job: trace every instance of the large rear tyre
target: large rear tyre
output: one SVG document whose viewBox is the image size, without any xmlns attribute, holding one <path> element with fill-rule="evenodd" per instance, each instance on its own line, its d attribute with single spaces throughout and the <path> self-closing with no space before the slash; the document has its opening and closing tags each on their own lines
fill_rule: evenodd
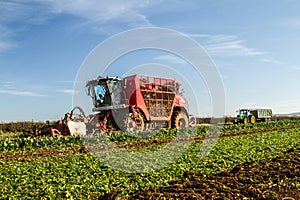
<svg viewBox="0 0 300 200">
<path fill-rule="evenodd" d="M 172 128 L 180 129 L 183 128 L 188 127 L 189 123 L 188 117 L 187 117 L 186 113 L 180 111 L 176 111 L 173 113 L 172 120 Z"/>
</svg>

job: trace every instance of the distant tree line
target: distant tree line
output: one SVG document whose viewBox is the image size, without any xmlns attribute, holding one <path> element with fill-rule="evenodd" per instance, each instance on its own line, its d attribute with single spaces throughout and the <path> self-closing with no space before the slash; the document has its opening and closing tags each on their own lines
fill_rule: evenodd
<svg viewBox="0 0 300 200">
<path fill-rule="evenodd" d="M 285 115 L 281 116 L 275 116 L 277 115 L 273 116 L 272 117 L 272 121 L 288 120 L 300 120 L 300 116 L 294 115 L 296 116 L 283 116 Z"/>
<path fill-rule="evenodd" d="M 212 121 L 213 119 L 214 123 L 233 123 L 234 121 L 234 117 L 229 116 L 225 116 L 225 118 L 220 118 L 222 117 L 216 118 L 207 117 L 205 118 L 196 118 L 197 123 L 199 124 L 203 124 L 203 123 L 207 124 L 211 123 L 211 119 Z M 278 116 L 274 115 L 273 117 L 272 115 L 271 121 L 290 120 L 300 120 L 300 116 Z"/>
<path fill-rule="evenodd" d="M 44 126 L 47 123 L 41 122 L 32 122 L 26 121 L 28 122 L 19 122 L 1 123 L 0 126 L 0 133 L 11 132 L 19 132 L 28 133 L 33 132 L 33 127 L 34 125 L 39 128 Z"/>
</svg>

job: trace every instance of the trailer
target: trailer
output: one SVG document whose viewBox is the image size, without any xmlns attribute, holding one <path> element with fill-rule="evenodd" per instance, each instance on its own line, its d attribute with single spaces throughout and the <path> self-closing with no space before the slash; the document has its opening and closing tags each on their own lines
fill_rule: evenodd
<svg viewBox="0 0 300 200">
<path fill-rule="evenodd" d="M 263 122 L 267 122 L 271 121 L 272 113 L 272 109 L 240 109 L 236 112 L 238 112 L 237 116 L 234 118 L 234 122 L 235 124 L 242 123 L 246 124 L 250 123 Z"/>
</svg>

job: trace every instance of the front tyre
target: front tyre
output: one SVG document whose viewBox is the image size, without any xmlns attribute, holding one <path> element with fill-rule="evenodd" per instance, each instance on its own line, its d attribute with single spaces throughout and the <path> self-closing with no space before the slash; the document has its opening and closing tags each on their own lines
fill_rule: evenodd
<svg viewBox="0 0 300 200">
<path fill-rule="evenodd" d="M 139 131 L 144 131 L 145 125 L 144 120 L 141 114 L 140 113 L 136 114 L 136 116 L 135 117 L 133 113 L 129 113 L 129 114 L 125 120 L 125 130 L 126 132 Z"/>
<path fill-rule="evenodd" d="M 186 113 L 180 111 L 176 111 L 173 113 L 172 120 L 172 128 L 180 129 L 183 128 L 188 127 L 189 123 L 188 117 L 187 117 Z"/>
<path fill-rule="evenodd" d="M 243 121 L 246 126 L 249 122 L 247 117 L 245 117 Z"/>
<path fill-rule="evenodd" d="M 250 120 L 252 124 L 256 123 L 256 119 L 255 116 L 251 116 Z"/>
</svg>

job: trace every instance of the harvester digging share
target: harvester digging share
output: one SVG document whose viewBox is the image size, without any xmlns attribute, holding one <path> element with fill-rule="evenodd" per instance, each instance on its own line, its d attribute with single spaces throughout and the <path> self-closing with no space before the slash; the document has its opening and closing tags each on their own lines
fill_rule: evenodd
<svg viewBox="0 0 300 200">
<path fill-rule="evenodd" d="M 86 124 L 91 124 L 92 120 L 91 119 L 89 123 L 89 118 L 86 117 L 82 108 L 78 106 L 76 106 L 70 111 L 72 112 L 67 112 L 62 120 L 58 120 L 54 125 L 50 125 L 49 121 L 47 121 L 47 125 L 39 129 L 35 126 L 33 126 L 34 135 L 36 136 L 51 135 L 53 136 L 58 135 L 66 136 L 71 135 L 71 136 L 80 135 L 85 135 L 86 133 Z"/>
<path fill-rule="evenodd" d="M 55 126 L 48 126 L 40 130 L 36 130 L 36 135 L 50 134 L 71 135 L 78 135 L 91 134 L 101 132 L 108 132 L 120 130 L 127 132 L 149 130 L 165 128 L 182 128 L 196 125 L 196 120 L 194 116 L 188 112 L 188 103 L 185 97 L 181 95 L 179 91 L 181 84 L 175 79 L 164 78 L 135 74 L 137 75 L 128 76 L 124 78 L 116 77 L 102 77 L 100 76 L 96 79 L 87 81 L 86 88 L 87 94 L 92 98 L 93 106 L 92 110 L 94 114 L 86 116 L 81 108 L 77 105 L 70 113 L 66 113 L 64 120 L 59 120 Z M 79 110 L 80 114 L 74 117 L 74 110 Z"/>
</svg>

